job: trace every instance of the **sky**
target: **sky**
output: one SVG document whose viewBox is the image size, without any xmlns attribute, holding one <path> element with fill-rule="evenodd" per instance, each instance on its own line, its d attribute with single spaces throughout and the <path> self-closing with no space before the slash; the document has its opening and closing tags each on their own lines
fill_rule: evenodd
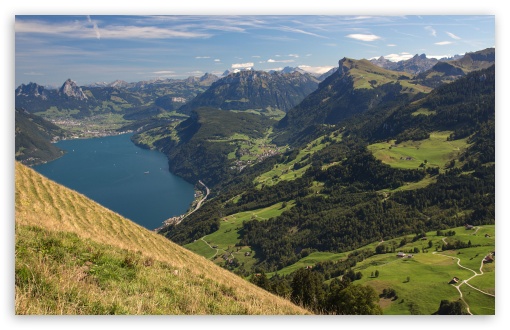
<svg viewBox="0 0 510 330">
<path fill-rule="evenodd" d="M 334 12 L 330 14 L 226 15 L 42 15 L 15 15 L 15 84 L 34 82 L 42 85 L 59 86 L 69 78 L 82 85 L 98 82 L 111 82 L 118 79 L 133 82 L 158 78 L 183 78 L 211 73 L 220 76 L 227 70 L 243 69 L 266 70 L 279 70 L 287 66 L 296 67 L 315 73 L 323 73 L 336 66 L 341 58 L 368 59 L 381 56 L 393 61 L 408 59 L 416 54 L 425 54 L 429 57 L 442 58 L 495 46 L 495 15 L 340 15 Z"/>
</svg>

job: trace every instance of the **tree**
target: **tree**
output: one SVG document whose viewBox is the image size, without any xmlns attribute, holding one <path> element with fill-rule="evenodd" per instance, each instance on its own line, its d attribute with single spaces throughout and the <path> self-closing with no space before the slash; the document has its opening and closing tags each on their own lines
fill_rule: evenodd
<svg viewBox="0 0 510 330">
<path fill-rule="evenodd" d="M 332 290 L 328 296 L 326 306 L 329 313 L 339 315 L 382 315 L 382 310 L 378 304 L 379 298 L 376 292 L 372 287 L 362 285 L 352 284 L 342 290 Z"/>
<path fill-rule="evenodd" d="M 260 287 L 268 291 L 270 290 L 270 283 L 265 273 L 263 272 L 255 274 L 254 273 L 251 277 L 250 282 L 251 282 Z"/>
<path fill-rule="evenodd" d="M 376 270 L 374 276 L 375 274 L 376 279 L 379 275 L 379 272 L 380 271 Z"/>
<path fill-rule="evenodd" d="M 324 290 L 322 286 L 323 278 L 321 274 L 307 269 L 302 268 L 295 272 L 291 284 L 292 291 L 291 295 L 291 299 L 294 303 L 317 311 L 323 303 L 324 297 Z"/>
<path fill-rule="evenodd" d="M 451 302 L 452 301 L 445 300 L 441 300 L 440 305 L 438 311 L 434 314 L 439 315 L 466 315 L 467 313 L 461 301 L 459 300 Z"/>
</svg>

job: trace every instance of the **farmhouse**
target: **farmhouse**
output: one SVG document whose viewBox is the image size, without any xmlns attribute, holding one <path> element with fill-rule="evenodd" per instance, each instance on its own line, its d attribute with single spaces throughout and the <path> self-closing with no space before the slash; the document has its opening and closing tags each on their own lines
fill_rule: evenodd
<svg viewBox="0 0 510 330">
<path fill-rule="evenodd" d="M 465 228 L 466 230 L 470 230 L 473 229 L 473 225 L 465 224 Z"/>
<path fill-rule="evenodd" d="M 402 252 L 398 252 L 397 255 L 397 257 L 402 258 L 406 256 L 406 254 Z"/>
<path fill-rule="evenodd" d="M 460 278 L 454 277 L 453 276 L 452 280 L 450 280 L 449 284 L 451 284 L 458 283 L 459 279 Z"/>
</svg>

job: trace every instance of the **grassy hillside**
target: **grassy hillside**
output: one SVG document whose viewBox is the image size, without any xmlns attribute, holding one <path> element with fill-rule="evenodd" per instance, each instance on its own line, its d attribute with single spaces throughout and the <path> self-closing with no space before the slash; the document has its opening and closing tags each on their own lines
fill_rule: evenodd
<svg viewBox="0 0 510 330">
<path fill-rule="evenodd" d="M 193 253 L 97 204 L 84 196 L 48 180 L 24 165 L 16 162 L 15 169 L 16 294 L 15 309 L 16 314 L 208 314 L 256 314 L 273 315 L 308 314 L 307 310 L 302 309 L 255 286 Z"/>
<path fill-rule="evenodd" d="M 358 262 L 350 269 L 361 274 L 361 279 L 354 282 L 373 287 L 380 296 L 379 304 L 385 315 L 433 314 L 438 309 L 440 300 L 455 301 L 461 299 L 462 303 L 473 315 L 495 315 L 495 275 L 496 261 L 485 263 L 481 261 L 495 249 L 495 225 L 485 225 L 466 230 L 463 226 L 437 232 L 433 231 L 424 233 L 424 239 L 418 239 L 413 235 L 402 236 L 391 240 L 372 243 L 356 250 L 342 253 L 318 252 L 311 253 L 294 264 L 279 270 L 277 274 L 281 276 L 287 276 L 303 268 L 317 269 L 322 268 L 334 269 L 336 265 L 348 259 L 348 256 L 365 251 L 375 251 L 377 247 L 384 247 L 382 251 Z M 396 293 L 395 297 L 383 297 L 381 293 L 385 290 L 393 289 Z M 448 246 L 459 242 L 466 244 L 463 248 L 449 249 Z M 396 257 L 399 251 L 404 252 L 407 256 L 403 258 Z M 456 283 L 450 283 L 454 276 L 460 280 Z M 273 277 L 275 273 L 267 273 L 268 277 Z M 331 282 L 333 276 L 325 282 Z"/>
</svg>

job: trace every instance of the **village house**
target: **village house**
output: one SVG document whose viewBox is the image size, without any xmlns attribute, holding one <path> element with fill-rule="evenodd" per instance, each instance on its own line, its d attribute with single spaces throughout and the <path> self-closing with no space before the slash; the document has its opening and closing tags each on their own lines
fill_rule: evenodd
<svg viewBox="0 0 510 330">
<path fill-rule="evenodd" d="M 402 252 L 398 252 L 396 256 L 400 258 L 402 258 L 406 256 L 406 254 Z"/>
</svg>

